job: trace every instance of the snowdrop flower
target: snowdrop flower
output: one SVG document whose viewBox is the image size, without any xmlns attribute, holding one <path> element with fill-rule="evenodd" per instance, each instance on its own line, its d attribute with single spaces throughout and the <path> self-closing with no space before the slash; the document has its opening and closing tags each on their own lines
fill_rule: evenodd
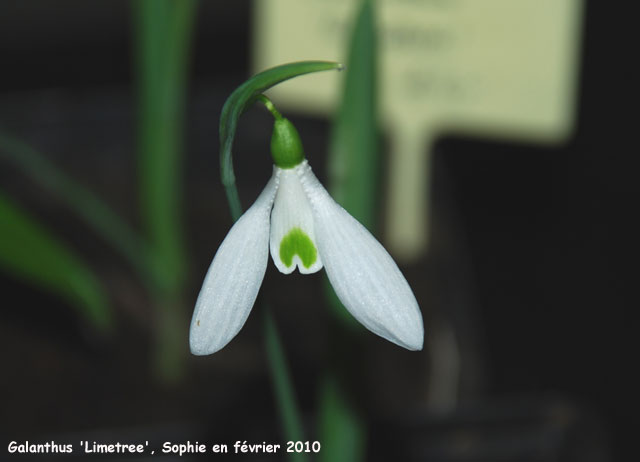
<svg viewBox="0 0 640 462">
<path fill-rule="evenodd" d="M 265 274 L 269 253 L 277 269 L 288 275 L 297 268 L 302 274 L 315 273 L 324 267 L 338 297 L 351 314 L 369 330 L 398 345 L 410 350 L 421 350 L 423 345 L 423 321 L 416 299 L 406 280 L 388 253 L 369 231 L 333 200 L 314 174 L 305 158 L 298 133 L 290 122 L 277 114 L 270 147 L 275 165 L 270 180 L 255 202 L 232 227 L 216 254 L 206 276 L 197 300 L 190 328 L 190 349 L 194 355 L 207 355 L 222 349 L 242 328 L 254 304 Z"/>
</svg>

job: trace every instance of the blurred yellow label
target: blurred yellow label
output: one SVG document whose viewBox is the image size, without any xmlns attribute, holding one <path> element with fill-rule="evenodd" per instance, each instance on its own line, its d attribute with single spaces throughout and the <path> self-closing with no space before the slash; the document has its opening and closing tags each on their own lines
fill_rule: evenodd
<svg viewBox="0 0 640 462">
<path fill-rule="evenodd" d="M 421 202 L 428 193 L 428 153 L 432 139 L 442 133 L 458 132 L 541 141 L 559 141 L 567 136 L 572 126 L 582 0 L 379 0 L 375 2 L 378 21 L 380 56 L 380 106 L 384 124 L 391 132 L 392 144 L 390 193 L 392 197 L 388 219 L 399 229 L 390 231 L 389 238 L 398 244 L 399 252 L 408 254 L 425 245 L 424 204 L 417 204 L 405 212 L 397 209 L 408 200 Z M 361 1 L 351 0 L 255 0 L 254 66 L 256 71 L 286 62 L 313 59 L 345 61 L 352 23 Z M 289 81 L 269 91 L 279 106 L 306 112 L 325 114 L 333 111 L 339 96 L 341 73 L 322 73 Z"/>
<path fill-rule="evenodd" d="M 376 4 L 380 35 L 381 89 L 382 107 L 388 123 L 394 124 L 394 118 L 428 119 L 441 128 L 503 131 L 523 131 L 525 135 L 559 138 L 566 134 L 571 125 L 576 63 L 576 48 L 581 0 L 378 0 Z M 360 2 L 352 0 L 256 0 L 255 4 L 254 68 L 259 70 L 286 62 L 311 59 L 344 60 L 353 17 Z M 321 74 L 293 80 L 271 91 L 278 102 L 302 111 L 325 112 L 333 110 L 338 95 L 340 74 Z"/>
</svg>

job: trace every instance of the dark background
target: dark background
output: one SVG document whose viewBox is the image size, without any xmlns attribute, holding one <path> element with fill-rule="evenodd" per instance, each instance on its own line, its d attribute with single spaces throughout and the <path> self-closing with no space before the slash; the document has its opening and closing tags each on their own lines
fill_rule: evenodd
<svg viewBox="0 0 640 462">
<path fill-rule="evenodd" d="M 493 422 L 500 440 L 507 441 L 508 413 L 546 429 L 548 416 L 534 417 L 542 409 L 571 409 L 578 447 L 595 446 L 591 454 L 611 454 L 615 460 L 628 460 L 635 434 L 632 373 L 637 367 L 632 342 L 636 327 L 631 316 L 632 306 L 631 222 L 637 213 L 635 172 L 627 161 L 637 153 L 632 95 L 638 77 L 630 69 L 636 53 L 628 49 L 633 31 L 622 26 L 625 13 L 606 2 L 587 1 L 584 21 L 576 130 L 564 146 L 548 147 L 455 136 L 441 138 L 436 145 L 434 192 L 436 252 L 434 257 L 403 268 L 419 299 L 449 305 L 466 304 L 465 319 L 454 322 L 470 332 L 479 360 L 471 385 L 461 391 L 462 412 L 449 417 L 415 416 L 428 375 L 421 371 L 426 358 L 407 358 L 374 338 L 362 364 L 364 380 L 371 381 L 362 401 L 375 434 L 389 437 L 370 442 L 370 451 L 394 451 L 394 438 L 412 438 L 397 421 L 417 420 L 432 435 L 448 434 L 450 427 L 482 428 L 483 419 Z M 115 339 L 95 338 L 64 303 L 0 271 L 0 376 L 0 433 L 4 439 L 42 439 L 96 432 L 100 435 L 153 434 L 176 440 L 215 435 L 211 441 L 242 439 L 268 440 L 278 436 L 257 321 L 252 316 L 228 354 L 190 361 L 188 380 L 177 388 L 157 386 L 148 370 L 149 333 L 143 330 L 150 304 L 123 265 L 103 243 L 87 238 L 87 231 L 65 208 L 10 166 L 0 165 L 1 188 L 71 243 L 99 269 L 119 309 L 119 330 Z M 135 224 L 137 219 L 135 181 L 131 30 L 128 4 L 123 1 L 1 1 L 0 6 L 0 129 L 23 139 L 47 154 L 55 163 L 101 195 Z M 200 4 L 191 70 L 185 166 L 185 224 L 189 240 L 193 301 L 213 252 L 231 224 L 216 166 L 218 113 L 227 95 L 250 74 L 251 3 L 208 1 Z M 321 277 L 284 279 L 270 268 L 263 289 L 273 300 L 288 349 L 303 409 L 310 419 L 329 340 L 323 336 L 326 314 L 313 304 L 322 296 Z M 271 171 L 266 149 L 271 124 L 264 111 L 250 110 L 241 122 L 237 145 L 237 167 L 241 197 L 246 204 L 255 197 Z M 330 121 L 293 116 L 321 180 Z M 279 300 L 279 285 L 297 288 L 291 300 Z M 385 387 L 385 363 L 397 379 Z"/>
</svg>

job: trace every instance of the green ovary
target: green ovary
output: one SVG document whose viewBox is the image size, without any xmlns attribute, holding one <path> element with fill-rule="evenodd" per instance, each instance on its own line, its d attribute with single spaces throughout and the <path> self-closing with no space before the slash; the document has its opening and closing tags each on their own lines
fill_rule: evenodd
<svg viewBox="0 0 640 462">
<path fill-rule="evenodd" d="M 297 227 L 294 227 L 285 235 L 280 244 L 279 256 L 282 262 L 288 267 L 292 266 L 294 257 L 297 253 L 305 268 L 311 267 L 317 258 L 317 251 L 315 246 L 311 239 L 304 231 Z"/>
</svg>

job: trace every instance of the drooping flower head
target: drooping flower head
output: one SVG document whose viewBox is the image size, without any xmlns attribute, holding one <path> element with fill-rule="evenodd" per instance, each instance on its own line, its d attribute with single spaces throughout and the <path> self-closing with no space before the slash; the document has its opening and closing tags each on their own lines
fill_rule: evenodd
<svg viewBox="0 0 640 462">
<path fill-rule="evenodd" d="M 265 274 L 269 253 L 277 269 L 286 275 L 297 269 L 302 274 L 315 273 L 324 267 L 337 296 L 350 313 L 369 330 L 394 343 L 410 350 L 421 350 L 423 345 L 423 325 L 421 313 L 414 295 L 406 280 L 391 257 L 369 231 L 333 200 L 314 175 L 305 157 L 298 132 L 290 122 L 270 107 L 276 118 L 271 143 L 271 152 L 275 164 L 271 178 L 258 198 L 233 226 L 218 250 L 209 269 L 197 300 L 190 328 L 190 348 L 194 355 L 207 355 L 222 349 L 242 328 L 254 304 Z"/>
</svg>

